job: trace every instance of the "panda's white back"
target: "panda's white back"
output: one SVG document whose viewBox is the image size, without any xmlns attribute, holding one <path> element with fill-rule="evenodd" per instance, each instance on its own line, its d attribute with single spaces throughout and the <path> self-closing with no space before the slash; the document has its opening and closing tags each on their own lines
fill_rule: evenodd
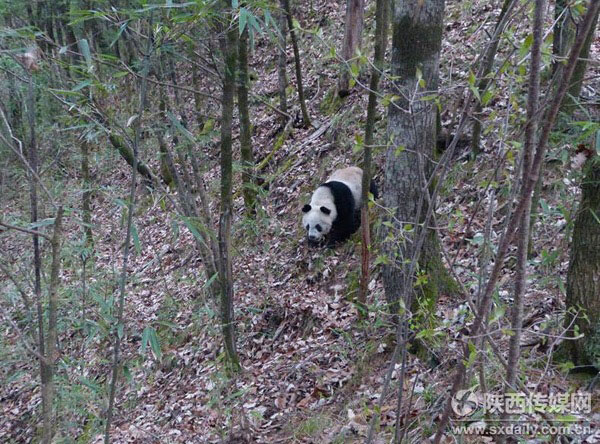
<svg viewBox="0 0 600 444">
<path fill-rule="evenodd" d="M 357 209 L 360 205 L 362 193 L 362 169 L 358 167 L 348 167 L 334 171 L 326 182 L 335 181 L 341 182 L 348 186 L 351 191 L 355 201 Z"/>
</svg>

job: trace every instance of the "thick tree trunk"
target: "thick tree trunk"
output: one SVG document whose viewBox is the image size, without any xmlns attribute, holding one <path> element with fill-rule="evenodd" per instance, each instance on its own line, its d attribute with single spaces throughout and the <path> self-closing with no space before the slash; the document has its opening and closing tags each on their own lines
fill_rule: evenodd
<svg viewBox="0 0 600 444">
<path fill-rule="evenodd" d="M 600 368 L 600 297 L 600 229 L 600 158 L 596 157 L 588 161 L 586 167 L 587 171 L 582 186 L 582 196 L 575 222 L 571 247 L 570 262 L 567 279 L 567 296 L 566 300 L 567 314 L 564 325 L 569 328 L 568 336 L 575 337 L 574 325 L 578 325 L 579 333 L 583 333 L 584 337 L 575 341 L 570 340 L 563 343 L 570 354 L 571 358 L 576 365 L 593 365 Z M 576 312 L 578 316 L 574 319 Z"/>
<path fill-rule="evenodd" d="M 347 0 L 346 9 L 344 37 L 342 45 L 341 54 L 343 64 L 341 70 L 338 85 L 338 94 L 342 97 L 349 95 L 350 83 L 350 71 L 348 65 L 349 62 L 355 55 L 356 50 L 361 47 L 361 40 L 364 21 L 364 0 Z"/>
<path fill-rule="evenodd" d="M 290 4 L 290 0 L 280 0 L 286 15 L 289 32 L 294 54 L 296 79 L 299 99 L 302 115 L 304 127 L 310 127 L 311 123 L 305 100 L 302 77 L 301 67 L 301 63 L 297 39 L 293 24 L 293 17 Z"/>
<path fill-rule="evenodd" d="M 253 149 L 252 150 L 251 131 L 251 125 L 249 112 L 248 95 L 249 84 L 248 65 L 248 27 L 246 27 L 239 38 L 238 44 L 239 80 L 237 91 L 240 126 L 240 145 L 242 168 L 242 179 L 243 195 L 246 211 L 249 216 L 255 214 L 256 194 Z"/>
<path fill-rule="evenodd" d="M 233 299 L 233 282 L 231 256 L 232 185 L 232 128 L 235 88 L 235 74 L 237 65 L 238 35 L 238 26 L 230 26 L 225 37 L 220 41 L 225 65 L 223 84 L 221 128 L 221 158 L 220 162 L 221 176 L 221 206 L 218 238 L 219 248 L 219 279 L 221 291 L 220 304 L 222 330 L 226 352 L 230 370 L 237 371 L 239 367 L 239 360 L 236 349 L 235 338 Z"/>
<path fill-rule="evenodd" d="M 431 168 L 430 162 L 436 142 L 436 109 L 432 101 L 421 100 L 422 96 L 435 93 L 438 87 L 438 69 L 443 27 L 444 0 L 410 0 L 396 5 L 393 26 L 392 72 L 398 79 L 395 83 L 395 93 L 400 97 L 389 107 L 388 130 L 392 143 L 386 154 L 384 202 L 387 208 L 395 209 L 393 225 L 384 232 L 384 247 L 390 262 L 384 266 L 383 274 L 386 296 L 392 310 L 397 310 L 399 297 L 404 297 L 407 304 L 411 305 L 414 278 L 408 265 L 420 252 L 414 249 L 421 230 L 427 230 L 419 263 L 420 273 L 426 275 L 426 285 L 421 287 L 427 300 L 426 305 L 434 304 L 440 290 L 445 291 L 452 287 L 450 278 L 441 261 L 437 233 L 428 227 L 421 227 L 428 210 L 427 181 Z M 408 232 L 409 225 L 413 228 Z"/>
</svg>

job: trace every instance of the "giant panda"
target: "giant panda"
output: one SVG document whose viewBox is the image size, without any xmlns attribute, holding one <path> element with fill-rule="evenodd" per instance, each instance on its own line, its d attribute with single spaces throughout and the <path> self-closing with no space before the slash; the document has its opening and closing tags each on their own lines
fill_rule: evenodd
<svg viewBox="0 0 600 444">
<path fill-rule="evenodd" d="M 310 203 L 303 206 L 302 210 L 303 214 L 302 221 L 303 227 L 306 231 L 309 244 L 321 244 L 326 240 L 329 247 L 346 240 L 360 227 L 360 213 L 362 190 L 362 169 L 355 167 L 349 167 L 334 171 L 325 183 L 321 185 L 313 192 Z M 371 180 L 370 191 L 377 198 L 377 190 L 375 183 Z"/>
</svg>

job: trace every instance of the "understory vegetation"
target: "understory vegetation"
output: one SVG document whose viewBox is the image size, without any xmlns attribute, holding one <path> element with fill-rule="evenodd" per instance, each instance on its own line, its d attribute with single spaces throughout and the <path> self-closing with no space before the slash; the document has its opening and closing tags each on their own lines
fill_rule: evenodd
<svg viewBox="0 0 600 444">
<path fill-rule="evenodd" d="M 402 22 L 399 2 L 365 1 L 357 48 L 344 55 L 348 2 L 322 0 L 296 1 L 91 2 L 83 0 L 27 2 L 0 0 L 0 442 L 5 443 L 210 443 L 494 442 L 496 437 L 455 433 L 452 426 L 487 422 L 483 394 L 590 392 L 590 411 L 541 411 L 517 414 L 503 420 L 579 425 L 588 429 L 568 442 L 600 442 L 598 400 L 600 243 L 598 190 L 600 141 L 600 43 L 596 32 L 598 15 L 579 49 L 586 60 L 578 90 L 568 89 L 541 155 L 539 179 L 512 234 L 505 235 L 529 180 L 527 146 L 540 147 L 544 124 L 585 18 L 599 0 L 551 1 L 441 1 L 441 26 Z M 366 208 L 368 227 L 334 248 L 309 248 L 300 221 L 302 207 L 334 169 L 366 165 L 384 197 L 370 200 Z M 474 411 L 451 410 L 459 389 L 473 392 Z M 554 47 L 566 10 L 575 28 L 560 51 Z M 539 98 L 531 95 L 537 41 L 539 45 Z M 549 434 L 522 438 L 522 442 L 565 442 Z M 536 40 L 534 20 L 541 7 L 545 15 Z M 408 191 L 417 193 L 411 209 L 402 207 Z M 383 39 L 382 60 L 373 59 L 379 35 Z M 397 56 L 417 47 L 414 61 Z M 529 129 L 534 101 L 537 129 Z M 497 51 L 488 52 L 498 29 Z M 415 98 L 401 95 L 413 86 Z M 522 281 L 522 300 L 514 285 Z M 370 118 L 372 135 L 364 136 Z"/>
</svg>

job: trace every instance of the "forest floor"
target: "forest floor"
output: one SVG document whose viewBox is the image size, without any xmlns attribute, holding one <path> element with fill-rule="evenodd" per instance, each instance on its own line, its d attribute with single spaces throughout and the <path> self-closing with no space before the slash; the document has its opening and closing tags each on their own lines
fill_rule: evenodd
<svg viewBox="0 0 600 444">
<path fill-rule="evenodd" d="M 316 0 L 298 5 L 298 22 L 307 30 L 319 25 L 324 37 L 306 32 L 299 35 L 307 95 L 314 128 L 294 128 L 263 173 L 273 178 L 255 220 L 245 219 L 241 197 L 236 200 L 233 264 L 237 344 L 243 370 L 233 380 L 225 375 L 217 305 L 203 297 L 205 276 L 190 233 L 159 194 L 141 190 L 135 220 L 138 237 L 130 264 L 125 307 L 126 333 L 124 346 L 125 374 L 119 388 L 113 432 L 113 443 L 275 442 L 338 443 L 363 442 L 391 360 L 392 342 L 379 267 L 375 267 L 369 287 L 369 318 L 363 321 L 351 299 L 356 294 L 360 267 L 359 235 L 334 250 L 308 249 L 299 223 L 300 209 L 312 191 L 333 169 L 358 163 L 355 136 L 362 134 L 366 115 L 366 93 L 358 85 L 343 102 L 332 99 L 337 79 L 337 63 L 329 57 L 329 45 L 340 44 L 345 1 Z M 436 360 L 424 361 L 409 353 L 403 390 L 410 395 L 402 410 L 407 442 L 421 443 L 434 433 L 456 362 L 462 355 L 461 330 L 469 313 L 467 301 L 477 293 L 485 227 L 491 213 L 490 242 L 495 245 L 509 209 L 506 204 L 516 163 L 517 130 L 509 128 L 516 99 L 522 114 L 524 93 L 500 78 L 495 101 L 487 110 L 481 155 L 471 161 L 468 145 L 460 149 L 441 197 L 438 223 L 447 261 L 465 290 L 461 296 L 440 295 L 428 344 Z M 75 247 L 67 252 L 62 277 L 72 302 L 61 309 L 61 315 L 72 319 L 79 328 L 61 331 L 61 355 L 70 358 L 59 370 L 60 422 L 72 425 L 56 442 L 101 442 L 99 424 L 104 406 L 111 352 L 107 321 L 121 264 L 124 227 L 123 212 L 116 199 L 125 199 L 131 170 L 113 153 L 97 152 L 94 175 L 97 187 L 92 207 L 96 248 L 93 269 L 88 269 L 87 301 L 80 300 L 82 267 Z M 544 180 L 542 213 L 534 230 L 534 254 L 530 264 L 526 299 L 522 378 L 532 392 L 560 392 L 580 384 L 550 360 L 552 345 L 538 339 L 561 330 L 570 228 L 578 197 L 577 174 L 570 162 L 574 147 L 558 137 L 549 154 L 553 161 Z M 457 120 L 470 67 L 477 57 L 498 12 L 487 0 L 468 2 L 448 1 L 441 69 L 442 123 L 449 132 Z M 0 372 L 0 438 L 1 442 L 30 442 L 38 416 L 40 394 L 35 361 L 26 366 L 16 353 L 18 338 L 9 332 L 7 344 L 1 344 L 1 357 L 7 363 Z M 276 53 L 259 38 L 250 64 L 260 73 L 251 91 L 276 103 L 277 88 Z M 252 104 L 256 160 L 264 159 L 275 145 L 281 125 L 278 115 L 257 101 Z M 510 324 L 502 308 L 511 300 L 513 254 L 501 279 L 493 317 L 500 349 L 505 351 L 508 337 L 500 332 Z M 376 442 L 390 442 L 396 419 L 398 364 L 392 375 L 392 387 L 382 405 Z M 211 194 L 218 190 L 218 138 L 214 136 L 204 149 Z M 499 389 L 505 371 L 490 353 L 482 362 L 491 392 Z M 600 97 L 600 66 L 593 64 L 583 96 L 597 101 Z M 368 2 L 364 54 L 371 54 L 375 2 Z M 375 153 L 375 179 L 382 185 L 383 149 Z M 580 421 L 597 431 L 600 427 L 600 414 L 597 410 Z M 144 345 L 147 326 L 155 329 L 160 348 Z M 16 213 L 28 204 L 16 196 L 4 214 Z M 8 237 L 5 252 L 19 249 L 18 236 Z M 591 60 L 600 60 L 600 40 L 593 43 Z M 385 140 L 385 113 L 379 121 L 379 140 Z M 289 50 L 288 76 L 293 84 L 293 57 Z M 358 79 L 363 85 L 369 82 L 366 68 Z M 103 316 L 92 316 L 82 307 L 92 307 Z M 79 186 L 76 172 L 71 178 L 73 187 Z M 477 437 L 464 442 L 484 442 L 487 438 Z M 71 227 L 74 239 L 79 236 L 77 226 Z M 295 104 L 294 90 L 288 98 Z"/>
</svg>

